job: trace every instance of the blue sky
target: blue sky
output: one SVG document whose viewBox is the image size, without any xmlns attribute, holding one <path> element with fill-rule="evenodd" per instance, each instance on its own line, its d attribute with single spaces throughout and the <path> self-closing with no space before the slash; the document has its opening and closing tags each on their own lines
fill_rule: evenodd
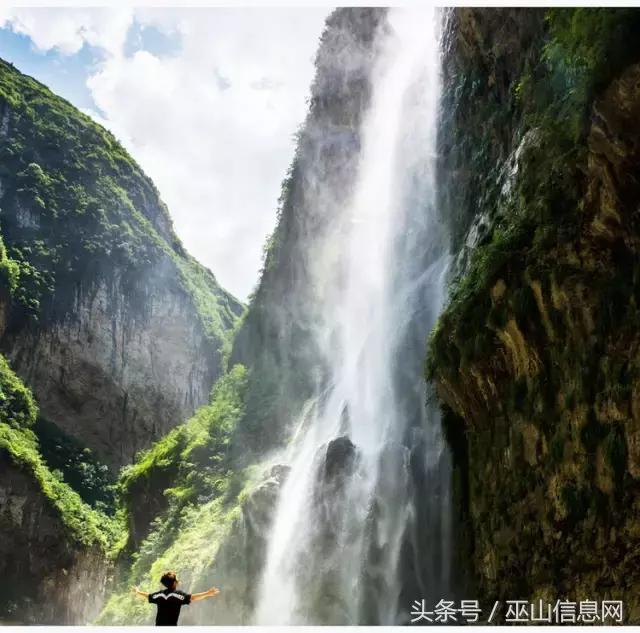
<svg viewBox="0 0 640 633">
<path fill-rule="evenodd" d="M 173 217 L 175 229 L 188 249 L 215 273 L 221 283 L 243 300 L 256 284 L 264 240 L 273 228 L 280 185 L 293 154 L 293 135 L 306 115 L 306 101 L 313 76 L 313 60 L 328 8 L 249 9 L 199 8 L 188 9 L 116 8 L 0 8 L 0 56 L 43 83 L 114 132 L 156 184 Z"/>
<path fill-rule="evenodd" d="M 68 56 L 64 56 L 54 49 L 43 52 L 36 52 L 30 37 L 26 35 L 15 33 L 10 28 L 1 28 L 0 33 L 0 57 L 11 62 L 24 73 L 32 76 L 48 86 L 55 92 L 69 100 L 79 108 L 97 108 L 90 92 L 86 85 L 86 80 L 89 72 L 101 58 L 100 50 L 88 45 L 83 46 L 79 53 Z"/>
</svg>

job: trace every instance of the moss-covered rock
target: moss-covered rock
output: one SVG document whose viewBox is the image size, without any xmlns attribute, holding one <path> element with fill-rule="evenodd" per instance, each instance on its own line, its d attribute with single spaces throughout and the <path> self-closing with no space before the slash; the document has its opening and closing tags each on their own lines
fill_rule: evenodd
<svg viewBox="0 0 640 633">
<path fill-rule="evenodd" d="M 638 482 L 638 436 L 634 396 L 639 376 L 638 293 L 638 229 L 636 216 L 640 193 L 635 174 L 640 163 L 640 39 L 640 13 L 626 10 L 553 9 L 544 14 L 524 10 L 507 17 L 529 32 L 512 51 L 517 61 L 505 62 L 482 35 L 501 17 L 499 12 L 460 8 L 455 13 L 450 54 L 461 68 L 474 71 L 483 90 L 474 94 L 478 102 L 464 123 L 454 120 L 443 162 L 474 172 L 456 194 L 468 202 L 475 195 L 485 232 L 478 238 L 477 221 L 468 220 L 465 230 L 474 233 L 450 293 L 450 301 L 431 336 L 427 373 L 434 381 L 445 412 L 446 432 L 455 454 L 458 504 L 465 522 L 475 581 L 484 599 L 623 599 L 629 622 L 640 622 L 638 550 L 640 497 Z M 459 148 L 460 136 L 473 125 L 483 126 L 464 151 Z M 506 116 L 507 137 L 498 116 L 484 117 L 487 108 Z M 498 163 L 481 164 L 476 157 L 487 150 Z M 470 49 L 483 51 L 479 61 L 470 57 Z M 473 94 L 463 87 L 464 108 Z M 470 33 L 467 24 L 481 25 Z"/>
<path fill-rule="evenodd" d="M 77 493 L 43 459 L 37 438 L 31 429 L 36 421 L 37 408 L 30 393 L 0 355 L 0 518 L 0 570 L 6 586 L 0 608 L 0 620 L 14 623 L 69 624 L 87 623 L 96 615 L 101 606 L 112 558 L 120 544 L 122 533 L 119 521 L 85 504 Z"/>
</svg>

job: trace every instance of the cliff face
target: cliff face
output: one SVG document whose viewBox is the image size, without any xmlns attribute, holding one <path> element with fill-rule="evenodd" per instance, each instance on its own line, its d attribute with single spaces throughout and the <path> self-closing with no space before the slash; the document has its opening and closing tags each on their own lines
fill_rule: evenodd
<svg viewBox="0 0 640 633">
<path fill-rule="evenodd" d="M 0 573 L 6 582 L 0 603 L 0 622 L 20 624 L 81 624 L 90 622 L 97 614 L 102 604 L 111 564 L 108 552 L 116 543 L 117 533 L 116 522 L 101 511 L 89 507 L 63 479 L 62 473 L 54 471 L 41 456 L 39 443 L 32 430 L 37 414 L 37 408 L 30 392 L 10 369 L 5 359 L 0 356 L 0 541 Z"/>
<path fill-rule="evenodd" d="M 149 445 L 207 401 L 211 385 L 221 373 L 223 348 L 241 310 L 240 304 L 217 285 L 214 277 L 185 252 L 172 230 L 171 219 L 154 186 L 111 135 L 40 84 L 0 62 L 0 226 L 8 255 L 17 268 L 12 303 L 4 309 L 6 327 L 0 346 L 19 375 L 33 388 L 44 417 L 89 447 L 114 467 L 131 462 L 138 450 Z"/>
<path fill-rule="evenodd" d="M 332 289 L 324 287 L 322 272 L 332 266 L 335 255 L 325 248 L 327 231 L 352 189 L 360 146 L 360 124 L 371 94 L 371 69 L 376 53 L 373 43 L 378 28 L 383 28 L 386 10 L 352 9 L 335 12 L 328 18 L 316 59 L 316 75 L 312 86 L 309 112 L 299 132 L 295 156 L 282 188 L 278 223 L 266 246 L 264 268 L 246 316 L 234 340 L 231 358 L 251 369 L 247 400 L 247 414 L 238 426 L 236 446 L 259 453 L 281 444 L 290 429 L 286 427 L 323 376 L 323 357 L 316 343 L 319 326 L 319 302 L 330 299 Z"/>
<path fill-rule="evenodd" d="M 223 357 L 243 306 L 219 287 L 213 275 L 187 254 L 173 232 L 170 218 L 154 186 L 110 134 L 38 83 L 0 60 L 0 357 L 0 572 L 7 587 L 0 602 L 1 622 L 52 624 L 83 624 L 91 622 L 101 610 L 117 552 L 126 544 L 126 526 L 114 512 L 113 472 L 208 402 L 211 386 L 223 371 Z"/>
<path fill-rule="evenodd" d="M 0 622 L 20 624 L 89 624 L 98 614 L 103 602 L 111 566 L 101 548 L 96 545 L 80 545 L 64 524 L 32 477 L 0 453 L 0 572 L 7 581 L 0 608 Z"/>
<path fill-rule="evenodd" d="M 42 328 L 38 325 L 23 328 L 5 337 L 2 343 L 15 369 L 33 389 L 39 400 L 43 415 L 96 452 L 106 461 L 114 466 L 131 463 L 137 452 L 190 416 L 197 407 L 206 402 L 211 386 L 221 370 L 221 353 L 205 335 L 190 298 L 173 275 L 152 274 L 141 281 L 141 290 L 148 298 L 144 304 L 132 303 L 115 280 L 109 287 L 104 281 L 96 289 L 81 290 L 71 314 Z"/>
<path fill-rule="evenodd" d="M 638 208 L 640 193 L 636 176 L 640 158 L 640 50 L 637 45 L 640 24 L 637 12 L 620 10 L 550 10 L 548 14 L 527 10 L 458 9 L 452 14 L 445 63 L 449 127 L 442 127 L 443 180 L 459 187 L 442 205 L 457 203 L 459 266 L 448 304 L 432 336 L 427 372 L 434 380 L 445 411 L 445 428 L 456 459 L 457 505 L 466 525 L 466 552 L 470 554 L 479 594 L 486 599 L 618 599 L 624 600 L 628 621 L 640 622 L 638 559 L 640 509 L 638 281 Z M 503 39 L 505 29 L 515 35 Z"/>
</svg>

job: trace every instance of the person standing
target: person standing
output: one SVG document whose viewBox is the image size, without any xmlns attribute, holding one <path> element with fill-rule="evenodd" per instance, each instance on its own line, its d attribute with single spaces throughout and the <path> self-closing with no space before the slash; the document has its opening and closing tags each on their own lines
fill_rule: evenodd
<svg viewBox="0 0 640 633">
<path fill-rule="evenodd" d="M 166 589 L 151 593 L 142 591 L 137 587 L 133 587 L 132 590 L 136 596 L 148 599 L 148 602 L 157 605 L 156 626 L 177 626 L 181 608 L 194 602 L 210 597 L 217 596 L 220 590 L 214 587 L 204 592 L 191 594 L 182 591 L 177 588 L 179 582 L 176 573 L 172 571 L 166 571 L 159 580 Z"/>
</svg>

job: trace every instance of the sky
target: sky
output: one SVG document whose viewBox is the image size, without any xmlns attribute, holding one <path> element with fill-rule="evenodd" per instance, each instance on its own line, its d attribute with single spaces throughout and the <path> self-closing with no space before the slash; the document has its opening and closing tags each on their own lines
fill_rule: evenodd
<svg viewBox="0 0 640 633">
<path fill-rule="evenodd" d="M 176 231 L 188 250 L 214 272 L 220 284 L 244 301 L 257 283 L 264 243 L 274 227 L 280 187 L 293 156 L 295 133 L 305 117 L 310 86 L 313 78 L 313 60 L 329 8 L 7 8 L 0 6 L 0 56 L 45 84 L 112 131 L 155 183 L 170 211 Z"/>
</svg>

